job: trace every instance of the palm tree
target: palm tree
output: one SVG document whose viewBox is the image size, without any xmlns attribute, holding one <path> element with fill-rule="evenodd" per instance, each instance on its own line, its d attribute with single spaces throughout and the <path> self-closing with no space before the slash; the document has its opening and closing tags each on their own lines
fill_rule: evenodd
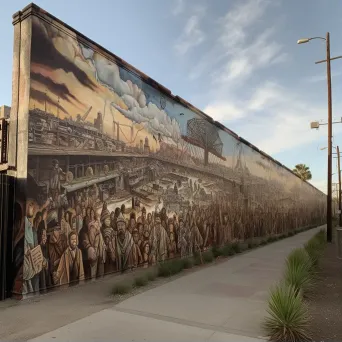
<svg viewBox="0 0 342 342">
<path fill-rule="evenodd" d="M 304 164 L 297 164 L 293 170 L 293 172 L 299 176 L 302 180 L 308 180 L 312 179 L 312 175 L 309 167 Z"/>
</svg>

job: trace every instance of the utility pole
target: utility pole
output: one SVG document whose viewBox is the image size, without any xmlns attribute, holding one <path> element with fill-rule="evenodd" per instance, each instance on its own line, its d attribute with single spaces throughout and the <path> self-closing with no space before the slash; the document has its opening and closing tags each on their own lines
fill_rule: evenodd
<svg viewBox="0 0 342 342">
<path fill-rule="evenodd" d="M 326 38 L 326 52 L 327 74 L 328 101 L 328 176 L 327 203 L 327 241 L 332 243 L 332 103 L 331 80 L 331 71 L 330 48 L 330 35 L 327 31 Z"/>
<path fill-rule="evenodd" d="M 307 43 L 316 39 L 324 40 L 326 44 L 326 59 L 315 62 L 314 64 L 327 63 L 327 77 L 328 99 L 328 168 L 327 175 L 328 179 L 327 192 L 327 241 L 332 243 L 332 103 L 331 80 L 331 60 L 334 60 L 342 58 L 342 56 L 338 56 L 331 58 L 330 53 L 330 35 L 328 31 L 325 37 L 316 37 L 299 39 L 296 44 L 300 44 Z M 317 122 L 310 126 L 313 128 L 318 128 L 319 124 Z"/>
<path fill-rule="evenodd" d="M 337 152 L 338 164 L 338 197 L 339 219 L 339 227 L 342 227 L 342 215 L 341 208 L 342 210 L 341 191 L 341 176 L 340 159 L 340 155 L 339 146 L 336 147 Z"/>
</svg>

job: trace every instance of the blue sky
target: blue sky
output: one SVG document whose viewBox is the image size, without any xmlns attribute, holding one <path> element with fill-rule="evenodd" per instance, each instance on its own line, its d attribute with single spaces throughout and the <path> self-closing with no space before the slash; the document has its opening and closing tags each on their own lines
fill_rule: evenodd
<svg viewBox="0 0 342 342">
<path fill-rule="evenodd" d="M 312 183 L 326 192 L 326 152 L 319 149 L 326 146 L 326 129 L 323 125 L 318 131 L 309 129 L 310 121 L 321 120 L 326 123 L 327 113 L 327 97 L 325 75 L 325 64 L 315 65 L 316 60 L 324 59 L 325 49 L 324 42 L 317 40 L 304 45 L 296 45 L 297 39 L 304 37 L 323 36 L 330 31 L 332 56 L 342 55 L 342 48 L 339 43 L 342 26 L 342 2 L 338 0 L 233 0 L 229 1 L 215 0 L 172 0 L 167 1 L 153 0 L 100 0 L 96 1 L 80 0 L 65 1 L 37 0 L 35 3 L 116 54 L 188 101 L 223 123 L 229 128 L 291 168 L 298 163 L 305 163 L 311 167 L 313 175 Z M 12 14 L 27 5 L 29 1 L 13 0 L 4 2 L 0 15 L 1 67 L 0 104 L 11 104 L 11 75 L 13 40 Z M 342 115 L 342 59 L 332 62 L 333 78 L 333 103 L 334 119 L 339 120 Z M 334 144 L 342 144 L 342 125 L 336 124 L 334 128 Z"/>
</svg>

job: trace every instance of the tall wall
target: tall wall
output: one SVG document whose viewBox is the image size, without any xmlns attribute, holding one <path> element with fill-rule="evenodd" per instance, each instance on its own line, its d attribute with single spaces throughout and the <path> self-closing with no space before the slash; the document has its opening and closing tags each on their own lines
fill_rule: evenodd
<svg viewBox="0 0 342 342">
<path fill-rule="evenodd" d="M 129 268 L 148 267 L 166 259 L 191 255 L 194 251 L 253 237 L 280 233 L 297 228 L 322 223 L 325 211 L 326 196 L 307 183 L 303 182 L 286 168 L 235 134 L 134 68 L 34 5 L 30 5 L 14 16 L 15 35 L 28 34 L 23 46 L 15 46 L 14 61 L 23 60 L 21 65 L 14 63 L 13 105 L 10 119 L 17 123 L 18 143 L 23 148 L 11 159 L 16 163 L 23 190 L 18 196 L 17 239 L 19 262 L 14 293 L 21 295 L 43 291 L 50 287 L 77 283 Z M 19 149 L 12 146 L 12 154 Z"/>
</svg>

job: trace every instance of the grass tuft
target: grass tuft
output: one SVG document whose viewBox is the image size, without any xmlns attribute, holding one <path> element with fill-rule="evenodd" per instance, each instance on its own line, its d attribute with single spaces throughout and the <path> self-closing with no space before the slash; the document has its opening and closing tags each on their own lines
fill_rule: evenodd
<svg viewBox="0 0 342 342">
<path fill-rule="evenodd" d="M 209 250 L 207 251 L 202 254 L 204 263 L 210 263 L 214 260 L 214 256 L 211 250 Z"/>
<path fill-rule="evenodd" d="M 135 286 L 138 287 L 142 287 L 147 285 L 148 284 L 148 280 L 147 277 L 143 276 L 135 278 L 134 283 Z"/>
<path fill-rule="evenodd" d="M 147 277 L 148 281 L 153 281 L 157 278 L 158 274 L 157 271 L 152 271 L 154 270 L 150 271 L 147 273 Z"/>
<path fill-rule="evenodd" d="M 173 260 L 165 261 L 159 264 L 158 269 L 158 276 L 163 277 L 169 277 L 182 271 L 184 267 L 183 265 L 183 261 L 180 259 L 175 259 Z"/>
<path fill-rule="evenodd" d="M 193 267 L 194 265 L 194 260 L 193 262 L 192 258 L 183 258 L 185 259 L 181 259 L 183 264 L 183 268 L 185 269 L 189 269 Z"/>
<path fill-rule="evenodd" d="M 236 243 L 233 243 L 231 247 L 234 252 L 237 253 L 241 253 L 241 249 L 239 243 L 235 242 Z"/>
<path fill-rule="evenodd" d="M 112 293 L 114 295 L 121 295 L 129 293 L 132 289 L 132 284 L 127 282 L 120 282 L 122 283 L 118 283 L 113 286 Z"/>
<path fill-rule="evenodd" d="M 310 341 L 307 330 L 308 329 L 309 319 L 308 309 L 304 302 L 302 297 L 297 295 L 296 290 L 293 286 L 286 286 L 277 286 L 271 290 L 267 311 L 269 315 L 265 320 L 263 327 L 267 335 L 271 341 L 280 342 L 286 341 L 299 342 Z"/>
<path fill-rule="evenodd" d="M 213 246 L 211 249 L 212 253 L 214 258 L 216 258 L 222 255 L 221 253 L 221 249 L 216 246 Z"/>
</svg>

